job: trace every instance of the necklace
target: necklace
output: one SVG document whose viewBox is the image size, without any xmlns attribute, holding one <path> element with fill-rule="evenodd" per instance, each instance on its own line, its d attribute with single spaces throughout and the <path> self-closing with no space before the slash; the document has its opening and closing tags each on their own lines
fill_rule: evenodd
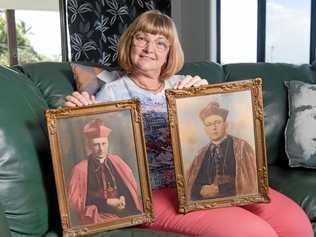
<svg viewBox="0 0 316 237">
<path fill-rule="evenodd" d="M 153 92 L 155 93 L 160 92 L 164 85 L 164 82 L 160 82 L 158 86 L 159 87 L 153 88 L 149 88 L 147 87 L 143 84 L 135 79 L 131 78 L 134 83 L 139 87 L 147 91 Z"/>
</svg>

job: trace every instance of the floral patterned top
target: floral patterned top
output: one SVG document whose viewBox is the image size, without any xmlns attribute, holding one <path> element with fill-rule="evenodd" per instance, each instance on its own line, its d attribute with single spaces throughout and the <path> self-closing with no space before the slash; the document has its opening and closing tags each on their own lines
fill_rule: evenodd
<svg viewBox="0 0 316 237">
<path fill-rule="evenodd" d="M 182 76 L 178 75 L 174 76 L 167 80 L 165 80 L 164 88 L 159 92 L 155 94 L 153 92 L 145 90 L 137 86 L 128 76 L 125 75 L 120 78 L 104 85 L 96 95 L 96 100 L 99 102 L 104 102 L 129 99 L 136 97 L 140 100 L 144 125 L 144 129 L 150 174 L 150 181 L 152 189 L 156 189 L 166 187 L 174 187 L 175 185 L 174 165 L 173 161 L 172 152 L 170 132 L 168 123 L 167 102 L 166 104 L 165 90 L 172 88 L 173 84 L 182 79 Z"/>
</svg>

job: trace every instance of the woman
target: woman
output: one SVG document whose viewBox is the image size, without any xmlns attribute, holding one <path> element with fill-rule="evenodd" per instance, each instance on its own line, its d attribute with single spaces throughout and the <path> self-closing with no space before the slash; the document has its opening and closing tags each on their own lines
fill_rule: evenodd
<svg viewBox="0 0 316 237">
<path fill-rule="evenodd" d="M 198 86 L 208 84 L 206 80 L 203 80 L 197 76 L 193 77 L 189 76 L 183 77 L 173 75 L 183 67 L 183 54 L 174 23 L 169 18 L 155 11 L 143 14 L 140 19 L 133 22 L 121 38 L 119 46 L 119 63 L 126 73 L 126 75 L 111 83 L 105 85 L 96 96 L 96 100 L 101 102 L 125 99 L 130 99 L 136 97 L 140 98 L 144 120 L 145 135 L 147 148 L 147 155 L 149 160 L 151 174 L 150 176 L 152 188 L 174 186 L 174 170 L 170 138 L 170 134 L 168 126 L 168 118 L 166 101 L 164 91 L 169 88 L 186 88 L 192 86 Z M 94 97 L 90 98 L 86 93 L 80 94 L 76 92 L 71 96 L 67 97 L 66 106 L 75 106 L 86 105 L 94 103 Z M 160 30 L 156 25 L 161 25 Z M 157 127 L 161 129 L 152 129 Z"/>
<path fill-rule="evenodd" d="M 168 129 L 166 101 L 164 91 L 169 88 L 181 89 L 195 86 L 206 85 L 207 81 L 197 76 L 178 76 L 173 74 L 179 71 L 183 64 L 183 54 L 174 23 L 171 18 L 154 10 L 143 13 L 135 20 L 121 37 L 119 45 L 119 62 L 126 74 L 120 78 L 106 85 L 97 93 L 96 98 L 86 93 L 75 92 L 66 98 L 65 106 L 73 107 L 92 104 L 99 102 L 127 99 L 137 96 L 141 102 L 147 150 L 147 154 L 149 161 L 151 185 L 154 190 L 153 195 L 155 222 L 145 227 L 154 229 L 181 233 L 186 235 L 201 236 L 268 237 L 295 237 L 299 236 L 312 237 L 312 230 L 305 228 L 309 221 L 303 212 L 295 203 L 276 191 L 270 189 L 271 204 L 255 204 L 244 207 L 223 208 L 197 211 L 184 215 L 176 213 L 177 202 L 176 193 L 174 187 L 175 182 L 170 137 L 170 133 Z"/>
</svg>

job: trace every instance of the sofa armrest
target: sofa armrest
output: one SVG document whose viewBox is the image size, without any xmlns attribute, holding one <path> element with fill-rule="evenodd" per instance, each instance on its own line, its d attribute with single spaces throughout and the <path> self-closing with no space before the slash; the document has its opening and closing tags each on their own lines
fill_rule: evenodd
<svg viewBox="0 0 316 237">
<path fill-rule="evenodd" d="M 269 181 L 271 186 L 276 189 L 280 192 L 291 198 L 301 206 L 309 218 L 312 224 L 315 236 L 316 236 L 316 192 L 315 188 L 316 184 L 316 174 L 315 170 L 311 169 L 301 168 L 296 168 L 282 167 L 274 165 L 269 165 Z"/>
<path fill-rule="evenodd" d="M 0 203 L 0 230 L 1 236 L 5 236 L 9 237 L 11 236 L 8 223 L 2 206 Z"/>
</svg>

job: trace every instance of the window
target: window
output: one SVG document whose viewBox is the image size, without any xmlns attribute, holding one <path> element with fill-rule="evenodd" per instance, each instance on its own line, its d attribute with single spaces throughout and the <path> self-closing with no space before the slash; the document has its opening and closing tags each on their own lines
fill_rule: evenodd
<svg viewBox="0 0 316 237">
<path fill-rule="evenodd" d="M 61 61 L 61 44 L 60 19 L 59 12 L 53 11 L 44 11 L 16 10 L 15 15 L 17 30 L 22 31 L 18 33 L 24 34 L 29 43 L 30 44 L 25 45 L 21 45 L 18 38 L 18 53 L 19 63 L 27 63 L 43 61 Z"/>
<path fill-rule="evenodd" d="M 9 65 L 9 59 L 8 52 L 7 47 L 8 49 L 7 42 L 7 32 L 6 30 L 7 26 L 6 24 L 4 11 L 0 9 L 0 64 L 5 65 Z"/>
<path fill-rule="evenodd" d="M 221 57 L 220 59 L 221 63 L 248 62 L 256 62 L 257 56 L 257 1 L 251 0 L 234 1 L 228 0 L 221 0 L 220 3 L 220 47 Z"/>
<path fill-rule="evenodd" d="M 39 1 L 35 2 L 31 1 L 24 2 L 6 1 L 0 4 L 0 16 L 0 64 L 9 65 L 31 63 L 45 61 L 62 61 L 61 38 L 61 32 L 60 15 L 58 9 L 58 3 L 52 4 L 44 4 Z M 12 10 L 5 10 L 7 9 L 14 9 Z"/>
<path fill-rule="evenodd" d="M 315 60 L 316 48 L 316 0 L 243 0 L 237 1 L 221 0 L 217 0 L 217 34 L 218 50 L 217 61 L 221 63 L 250 62 L 274 62 L 300 64 L 309 63 Z"/>
<path fill-rule="evenodd" d="M 265 48 L 266 62 L 280 62 L 301 64 L 304 63 L 309 63 L 310 49 L 311 9 L 311 0 L 267 0 L 266 4 L 266 46 Z"/>
</svg>

